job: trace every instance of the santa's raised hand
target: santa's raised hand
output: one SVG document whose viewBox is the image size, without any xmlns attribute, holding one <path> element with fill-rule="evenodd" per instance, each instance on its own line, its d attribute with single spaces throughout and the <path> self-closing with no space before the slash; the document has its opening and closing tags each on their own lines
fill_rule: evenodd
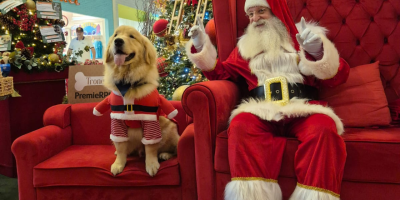
<svg viewBox="0 0 400 200">
<path fill-rule="evenodd" d="M 301 26 L 303 31 L 300 33 L 296 34 L 296 38 L 299 44 L 302 48 L 316 59 L 319 60 L 323 57 L 323 50 L 322 41 L 320 36 L 312 32 L 311 29 L 306 27 L 306 23 L 304 17 L 302 17 L 301 20 Z"/>
<path fill-rule="evenodd" d="M 189 36 L 191 37 L 193 44 L 196 49 L 196 50 L 201 51 L 203 46 L 204 45 L 206 41 L 206 37 L 208 37 L 209 36 L 205 33 L 205 29 L 202 21 L 198 15 L 197 17 L 197 24 L 192 27 L 188 35 Z"/>
</svg>

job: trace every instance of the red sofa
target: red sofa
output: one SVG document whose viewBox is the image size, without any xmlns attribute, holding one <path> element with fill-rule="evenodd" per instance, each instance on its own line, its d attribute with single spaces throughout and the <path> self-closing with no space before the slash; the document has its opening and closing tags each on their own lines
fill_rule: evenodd
<svg viewBox="0 0 400 200">
<path fill-rule="evenodd" d="M 308 20 L 313 19 L 330 30 L 328 36 L 335 44 L 343 58 L 353 67 L 369 63 L 379 60 L 382 79 L 389 104 L 400 98 L 400 75 L 399 71 L 400 57 L 400 1 L 392 0 L 286 0 L 293 18 L 297 23 L 303 15 Z M 183 96 L 182 103 L 187 114 L 193 118 L 195 142 L 197 190 L 199 200 L 222 200 L 225 185 L 231 180 L 228 157 L 227 135 L 228 119 L 232 111 L 243 96 L 242 91 L 236 84 L 228 81 L 210 81 L 193 85 L 186 90 Z M 377 200 L 400 199 L 400 127 L 395 126 L 380 128 L 347 128 L 343 137 L 345 141 L 348 155 L 344 173 L 341 195 L 341 200 Z M 218 53 L 220 60 L 225 60 L 229 55 L 236 45 L 237 39 L 242 33 L 249 22 L 244 13 L 244 6 L 245 0 L 219 0 L 213 2 L 214 16 L 216 27 Z M 283 193 L 283 199 L 288 199 L 296 186 L 296 179 L 294 167 L 294 156 L 299 142 L 294 138 L 288 140 L 285 151 L 278 181 Z"/>
<path fill-rule="evenodd" d="M 104 199 L 123 200 L 127 199 L 166 200 L 191 200 L 196 199 L 196 180 L 194 164 L 194 133 L 193 124 L 189 124 L 191 120 L 185 113 L 182 108 L 181 102 L 172 101 L 173 105 L 177 108 L 179 112 L 176 118 L 181 136 L 178 145 L 178 157 L 162 162 L 156 177 L 150 177 L 145 170 L 145 162 L 143 158 L 135 157 L 129 157 L 124 171 L 115 177 L 110 172 L 110 168 L 115 159 L 114 153 L 115 149 L 109 138 L 110 128 L 110 117 L 106 114 L 100 118 L 91 114 L 96 103 L 57 105 L 49 108 L 43 116 L 44 127 L 22 136 L 15 140 L 12 146 L 12 151 L 15 155 L 17 167 L 20 200 L 60 199 L 71 200 L 75 199 L 96 200 Z"/>
</svg>

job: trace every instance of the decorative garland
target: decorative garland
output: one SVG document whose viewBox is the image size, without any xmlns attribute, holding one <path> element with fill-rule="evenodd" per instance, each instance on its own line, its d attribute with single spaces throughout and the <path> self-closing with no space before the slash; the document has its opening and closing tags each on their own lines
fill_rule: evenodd
<svg viewBox="0 0 400 200">
<path fill-rule="evenodd" d="M 0 14 L 0 35 L 12 34 L 12 41 L 11 51 L 0 53 L 0 64 L 5 64 L 9 63 L 11 66 L 11 70 L 16 72 L 22 70 L 29 72 L 54 71 L 58 72 L 64 70 L 70 65 L 76 65 L 77 56 L 81 56 L 83 52 L 77 52 L 71 60 L 67 56 L 63 56 L 62 52 L 67 43 L 63 42 L 51 43 L 47 44 L 42 42 L 42 38 L 39 27 L 43 25 L 49 26 L 54 25 L 65 26 L 65 21 L 58 19 L 43 19 L 37 18 L 35 7 L 35 2 L 29 1 L 28 2 L 10 10 L 7 14 Z M 50 0 L 45 0 L 48 2 L 53 2 Z M 0 0 L 0 3 L 4 1 Z"/>
</svg>

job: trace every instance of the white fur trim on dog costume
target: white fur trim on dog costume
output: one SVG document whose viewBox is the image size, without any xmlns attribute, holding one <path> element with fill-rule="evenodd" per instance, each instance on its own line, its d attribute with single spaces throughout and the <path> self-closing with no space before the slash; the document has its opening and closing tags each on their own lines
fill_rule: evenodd
<svg viewBox="0 0 400 200">
<path fill-rule="evenodd" d="M 328 116 L 333 119 L 336 125 L 337 131 L 340 136 L 344 132 L 344 128 L 343 124 L 338 116 L 334 112 L 331 108 L 320 105 L 308 104 L 305 99 L 297 99 L 295 98 L 291 99 L 287 105 L 283 106 L 278 105 L 271 102 L 263 101 L 251 98 L 243 101 L 232 113 L 230 117 L 230 121 L 237 115 L 242 112 L 251 113 L 265 120 L 272 121 L 278 121 L 282 120 L 285 116 L 290 118 L 293 117 L 304 117 L 312 115 L 317 113 L 324 114 Z"/>
<path fill-rule="evenodd" d="M 268 4 L 267 0 L 246 0 L 245 5 L 245 11 L 246 13 L 248 9 L 252 7 L 258 6 L 262 6 L 270 8 L 269 4 Z"/>
<path fill-rule="evenodd" d="M 175 117 L 178 113 L 178 112 L 176 109 L 173 111 L 169 114 L 168 114 L 167 118 L 168 116 L 168 119 L 171 119 Z"/>
<path fill-rule="evenodd" d="M 117 136 L 110 134 L 110 139 L 114 142 L 124 142 L 128 141 L 129 138 L 127 137 L 123 137 Z"/>
<path fill-rule="evenodd" d="M 144 145 L 154 144 L 158 143 L 163 139 L 161 138 L 160 138 L 148 140 L 143 137 L 141 141 Z"/>
<path fill-rule="evenodd" d="M 282 193 L 280 188 L 277 182 L 271 182 L 260 180 L 233 180 L 227 184 L 225 190 L 225 200 L 282 200 Z"/>
<path fill-rule="evenodd" d="M 188 56 L 192 63 L 193 63 L 199 68 L 203 71 L 212 71 L 214 68 L 216 64 L 217 58 L 217 53 L 215 48 L 212 44 L 208 36 L 207 35 L 206 40 L 206 41 L 201 51 L 193 54 L 191 53 L 191 49 L 193 45 L 193 44 L 192 40 L 189 40 L 186 45 L 186 52 Z"/>
<path fill-rule="evenodd" d="M 99 113 L 95 107 L 93 110 L 93 115 L 97 116 L 101 116 L 104 115 L 100 113 L 100 111 Z"/>
<path fill-rule="evenodd" d="M 115 113 L 111 113 L 110 115 L 112 119 L 129 120 L 142 120 L 155 121 L 157 120 L 157 116 L 152 114 L 133 114 Z"/>
<path fill-rule="evenodd" d="M 340 196 L 337 194 L 331 191 L 320 188 L 313 187 L 309 186 L 305 186 L 298 183 L 295 190 L 291 196 L 289 200 L 340 200 Z"/>
</svg>

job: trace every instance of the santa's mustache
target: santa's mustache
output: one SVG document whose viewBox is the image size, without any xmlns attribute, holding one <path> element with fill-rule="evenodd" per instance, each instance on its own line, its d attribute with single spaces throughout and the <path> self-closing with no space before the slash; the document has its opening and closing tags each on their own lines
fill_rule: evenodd
<svg viewBox="0 0 400 200">
<path fill-rule="evenodd" d="M 260 25 L 265 25 L 267 23 L 267 19 L 261 19 L 256 22 L 253 22 L 251 25 L 251 26 L 256 27 Z"/>
</svg>

